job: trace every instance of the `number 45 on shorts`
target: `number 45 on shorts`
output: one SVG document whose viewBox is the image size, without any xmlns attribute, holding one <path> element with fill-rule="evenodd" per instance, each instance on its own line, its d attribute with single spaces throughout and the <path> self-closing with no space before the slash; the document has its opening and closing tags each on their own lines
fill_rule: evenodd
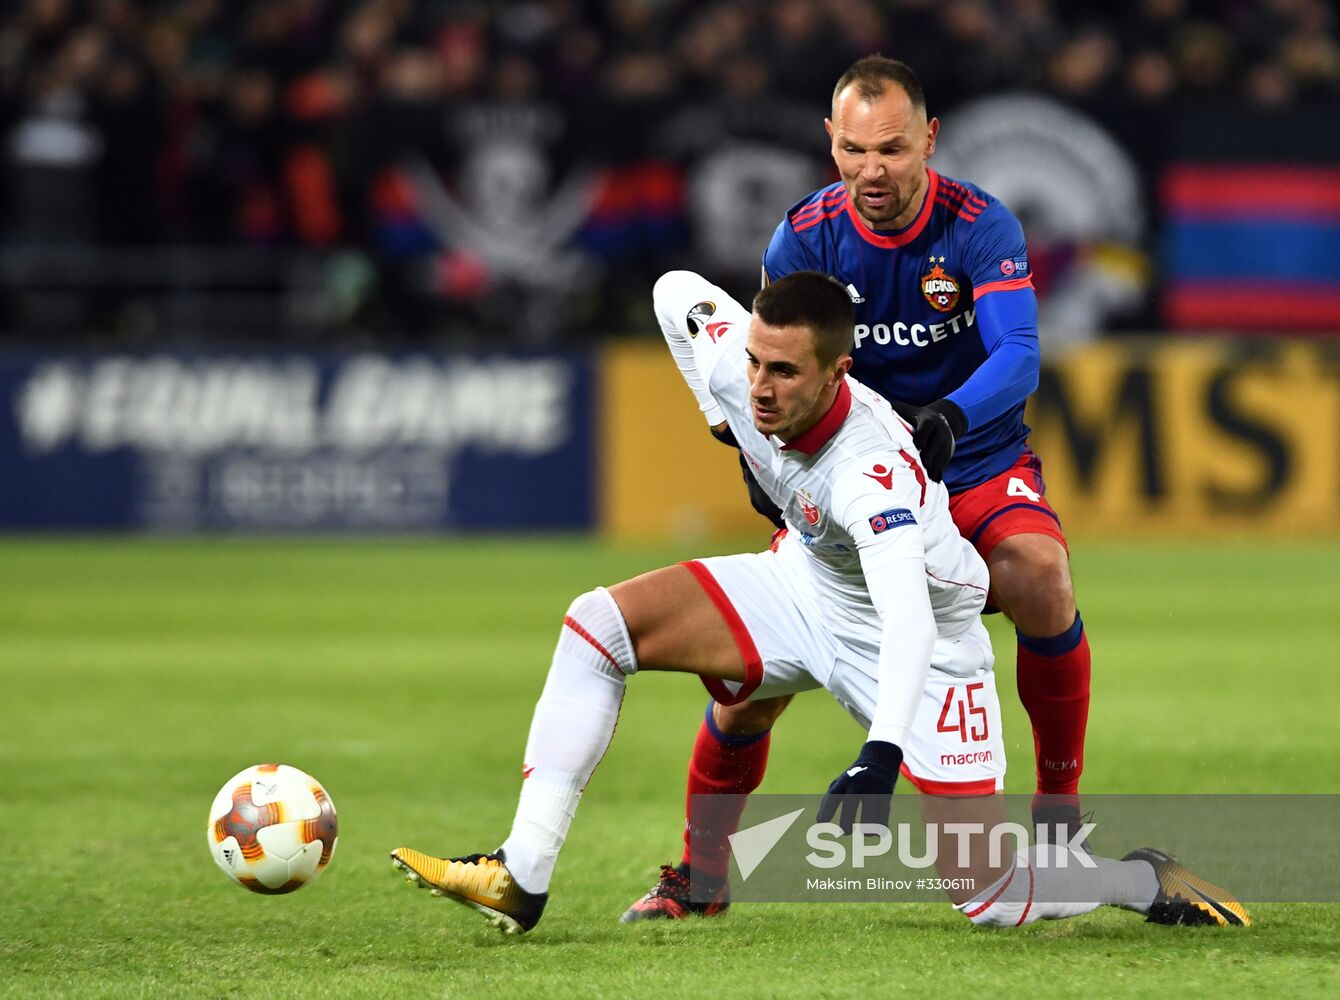
<svg viewBox="0 0 1340 1000">
<path fill-rule="evenodd" d="M 955 685 L 947 691 L 937 724 L 937 731 L 944 733 L 957 733 L 962 743 L 983 742 L 989 739 L 988 713 L 985 705 L 975 703 L 974 695 L 985 687 L 984 683 L 978 682 L 961 686 Z"/>
</svg>

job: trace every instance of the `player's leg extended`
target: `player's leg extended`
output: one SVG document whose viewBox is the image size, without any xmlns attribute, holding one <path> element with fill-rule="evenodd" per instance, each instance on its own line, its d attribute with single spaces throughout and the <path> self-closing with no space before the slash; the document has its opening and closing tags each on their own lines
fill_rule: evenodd
<svg viewBox="0 0 1340 1000">
<path fill-rule="evenodd" d="M 975 924 L 1000 927 L 1022 926 L 1040 919 L 1059 919 L 1081 915 L 1107 903 L 1120 905 L 1153 904 L 1158 884 L 1151 865 L 1135 861 L 1115 861 L 1053 844 L 1034 844 L 1020 849 L 1018 837 L 991 833 L 1005 828 L 1007 818 L 1002 794 L 960 797 L 924 793 L 920 796 L 923 818 L 938 827 L 937 871 L 955 887 L 947 891 L 953 904 Z M 956 824 L 979 828 L 983 832 L 960 838 Z"/>
<path fill-rule="evenodd" d="M 1015 625 L 1018 648 L 1016 680 L 1020 699 L 1029 715 L 1034 734 L 1038 795 L 1064 808 L 1074 808 L 1084 761 L 1084 744 L 1089 710 L 1091 665 L 1090 652 L 1081 617 L 1075 607 L 1067 553 L 1062 544 L 1048 535 L 1025 533 L 1005 537 L 994 547 L 989 561 L 994 599 Z"/>
<path fill-rule="evenodd" d="M 693 861 L 696 872 L 709 878 L 718 877 L 724 883 L 728 872 L 729 836 L 737 832 L 744 799 L 731 799 L 732 809 L 714 811 L 694 824 L 689 823 L 689 808 L 694 795 L 744 796 L 752 793 L 762 781 L 766 767 L 772 726 L 789 704 L 793 694 L 776 697 L 728 705 L 714 701 L 709 704 L 695 743 L 689 766 L 685 805 L 686 817 L 682 863 Z"/>
<path fill-rule="evenodd" d="M 1245 909 L 1226 890 L 1200 879 L 1167 854 L 1148 848 L 1133 851 L 1120 861 L 1070 846 L 1043 842 L 1019 849 L 1017 836 L 992 836 L 991 831 L 1001 829 L 1007 818 L 1002 795 L 955 797 L 922 793 L 922 818 L 938 827 L 937 871 L 954 886 L 947 892 L 956 908 L 977 925 L 1014 928 L 1040 920 L 1062 919 L 1083 915 L 1105 904 L 1144 913 L 1150 922 L 1169 924 L 1244 926 L 1251 924 Z M 946 831 L 949 824 L 979 828 L 985 832 L 965 837 Z"/>
<path fill-rule="evenodd" d="M 717 916 L 729 907 L 728 869 L 730 846 L 728 838 L 738 830 L 745 800 L 761 783 L 766 767 L 772 725 L 791 701 L 792 694 L 728 705 L 710 701 L 693 747 L 686 788 L 684 844 L 681 862 L 678 866 L 663 865 L 660 878 L 651 890 L 625 910 L 620 922 L 629 923 L 647 919 L 677 919 L 690 916 Z M 691 878 L 702 888 L 696 900 L 690 893 Z M 699 809 L 691 808 L 697 795 Z"/>
<path fill-rule="evenodd" d="M 615 728 L 627 678 L 640 669 L 692 671 L 717 680 L 744 681 L 747 673 L 735 638 L 706 593 L 684 566 L 675 566 L 649 573 L 608 590 L 601 588 L 575 599 L 565 617 L 547 679 L 533 716 L 523 765 L 524 782 L 511 834 L 497 853 L 442 860 L 404 847 L 393 853 L 393 861 L 420 883 L 478 909 L 509 931 L 529 930 L 540 917 L 557 856 L 573 818 L 580 795 L 609 744 Z"/>
<path fill-rule="evenodd" d="M 679 867 L 663 866 L 660 879 L 645 896 L 633 903 L 623 915 L 624 923 L 651 918 L 673 918 L 724 913 L 729 901 L 727 878 L 730 837 L 738 828 L 745 797 L 761 783 L 767 758 L 769 729 L 796 692 L 822 686 L 807 670 L 812 666 L 832 663 L 835 652 L 832 636 L 824 629 L 813 629 L 794 598 L 775 548 L 768 553 L 707 560 L 693 565 L 700 584 L 713 597 L 725 622 L 742 641 L 741 658 L 766 664 L 766 681 L 760 668 L 756 682 L 736 686 L 703 679 L 714 699 L 701 725 L 689 769 L 684 856 Z"/>
</svg>

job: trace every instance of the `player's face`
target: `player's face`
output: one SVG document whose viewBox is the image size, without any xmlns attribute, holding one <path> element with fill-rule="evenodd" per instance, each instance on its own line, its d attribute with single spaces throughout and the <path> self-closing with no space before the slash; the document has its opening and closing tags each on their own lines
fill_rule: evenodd
<svg viewBox="0 0 1340 1000">
<path fill-rule="evenodd" d="M 833 117 L 825 122 L 832 144 L 832 154 L 848 193 L 859 214 L 874 229 L 899 229 L 911 223 L 920 207 L 927 184 L 926 162 L 933 153 L 939 126 L 938 119 L 927 121 L 924 111 L 915 107 L 902 87 L 891 83 L 874 101 L 864 99 L 854 86 L 845 88 L 833 105 Z"/>
<path fill-rule="evenodd" d="M 813 335 L 809 328 L 798 326 L 771 326 L 755 316 L 751 317 L 746 348 L 753 422 L 758 431 L 789 442 L 813 426 L 832 405 L 837 386 L 850 366 L 851 358 L 845 355 L 832 364 L 821 365 L 815 353 Z"/>
</svg>

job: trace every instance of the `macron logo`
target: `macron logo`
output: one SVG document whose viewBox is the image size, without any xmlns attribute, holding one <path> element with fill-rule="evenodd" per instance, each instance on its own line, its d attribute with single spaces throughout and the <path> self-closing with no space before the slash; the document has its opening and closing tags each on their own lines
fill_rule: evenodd
<svg viewBox="0 0 1340 1000">
<path fill-rule="evenodd" d="M 740 831 L 728 837 L 742 880 L 746 881 L 805 810 L 799 809 Z"/>
</svg>

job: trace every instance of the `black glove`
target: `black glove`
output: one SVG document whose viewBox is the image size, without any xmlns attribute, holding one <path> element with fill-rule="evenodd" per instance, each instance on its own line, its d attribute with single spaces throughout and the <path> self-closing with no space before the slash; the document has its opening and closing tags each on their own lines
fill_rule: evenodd
<svg viewBox="0 0 1340 1000">
<path fill-rule="evenodd" d="M 831 783 L 820 805 L 817 816 L 817 822 L 829 822 L 841 808 L 840 825 L 844 834 L 851 834 L 859 810 L 861 823 L 888 826 L 891 798 L 903 758 L 902 750 L 896 745 L 882 741 L 867 741 L 853 765 Z"/>
<path fill-rule="evenodd" d="M 709 428 L 710 432 L 714 438 L 730 447 L 739 449 L 738 442 L 728 424 L 724 422 L 719 425 L 713 426 Z"/>
<path fill-rule="evenodd" d="M 751 505 L 755 511 L 767 519 L 778 529 L 784 529 L 786 526 L 781 508 L 776 505 L 759 484 L 742 452 L 738 456 L 742 474 L 748 493 Z"/>
<path fill-rule="evenodd" d="M 928 477 L 938 482 L 942 481 L 944 473 L 954 453 L 956 440 L 967 428 L 967 417 L 959 406 L 948 399 L 940 399 L 916 410 L 913 438 Z"/>
<path fill-rule="evenodd" d="M 765 517 L 778 529 L 785 528 L 782 512 L 760 486 L 741 450 L 738 456 L 744 481 L 746 485 L 751 505 L 755 511 Z M 723 424 L 719 427 L 714 427 L 710 429 L 713 436 L 724 444 L 738 448 L 738 442 L 727 424 Z"/>
<path fill-rule="evenodd" d="M 922 407 L 916 405 L 904 402 L 891 400 L 890 404 L 893 410 L 906 422 L 911 425 L 915 425 L 917 416 Z"/>
</svg>

